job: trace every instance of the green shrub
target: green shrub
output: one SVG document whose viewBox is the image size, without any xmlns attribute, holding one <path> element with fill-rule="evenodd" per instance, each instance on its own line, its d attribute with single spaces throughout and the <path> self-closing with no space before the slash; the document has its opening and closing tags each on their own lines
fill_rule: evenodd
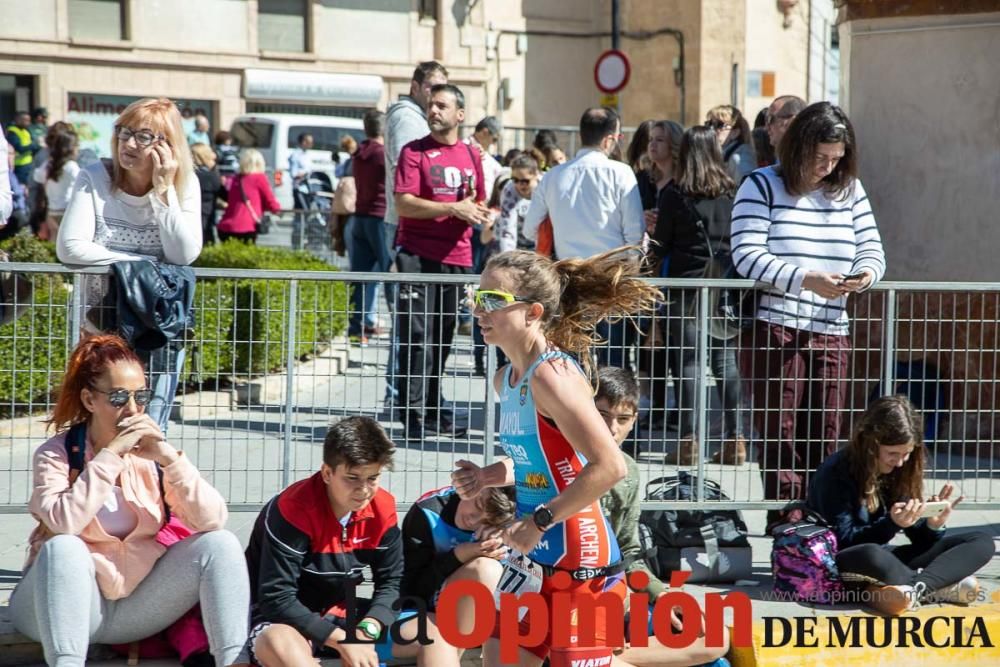
<svg viewBox="0 0 1000 667">
<path fill-rule="evenodd" d="M 13 321 L 0 328 L 0 419 L 35 411 L 40 406 L 47 404 L 54 388 L 58 385 L 66 362 L 68 347 L 68 311 L 71 293 L 62 275 L 30 274 L 33 286 L 32 306 Z M 0 247 L 9 253 L 13 262 L 56 263 L 54 244 L 40 240 L 30 235 L 18 235 L 0 243 Z"/>
<path fill-rule="evenodd" d="M 196 336 L 201 342 L 195 355 L 197 359 L 193 372 L 203 380 L 219 376 L 246 377 L 284 368 L 287 355 L 289 281 L 250 279 L 204 279 L 199 282 Z M 315 352 L 347 329 L 347 284 L 335 282 L 301 280 L 298 287 L 295 356 L 299 357 Z M 332 271 L 334 267 L 306 252 L 251 245 L 230 241 L 206 248 L 196 263 L 197 267 L 260 269 L 295 271 Z"/>
</svg>

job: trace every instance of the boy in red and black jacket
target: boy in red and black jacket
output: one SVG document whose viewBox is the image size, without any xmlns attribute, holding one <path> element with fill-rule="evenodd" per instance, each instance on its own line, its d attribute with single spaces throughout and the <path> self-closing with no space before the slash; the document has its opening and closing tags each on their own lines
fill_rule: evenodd
<svg viewBox="0 0 1000 667">
<path fill-rule="evenodd" d="M 456 652 L 439 639 L 434 624 L 428 624 L 429 646 L 420 643 L 392 644 L 389 628 L 397 623 L 406 641 L 416 636 L 417 618 L 408 621 L 391 608 L 398 598 L 403 571 L 403 550 L 393 496 L 379 487 L 381 472 L 391 467 L 394 447 L 379 424 L 369 417 L 348 417 L 333 425 L 326 436 L 321 470 L 284 490 L 264 507 L 256 521 L 246 553 L 251 584 L 252 606 L 252 628 L 248 642 L 249 656 L 255 664 L 313 665 L 313 657 L 332 649 L 348 665 L 366 667 L 397 657 L 417 657 L 420 665 L 458 665 Z M 363 581 L 363 566 L 370 565 L 375 586 L 371 600 L 356 598 L 356 610 L 348 610 L 348 601 Z"/>
</svg>

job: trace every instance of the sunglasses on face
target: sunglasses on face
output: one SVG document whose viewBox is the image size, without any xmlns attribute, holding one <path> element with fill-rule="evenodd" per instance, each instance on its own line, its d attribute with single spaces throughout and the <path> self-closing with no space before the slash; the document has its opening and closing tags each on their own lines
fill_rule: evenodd
<svg viewBox="0 0 1000 667">
<path fill-rule="evenodd" d="M 128 402 L 131 396 L 133 397 L 137 406 L 145 406 L 149 404 L 153 394 L 152 390 L 148 389 L 143 389 L 132 391 L 124 389 L 118 389 L 110 391 L 104 391 L 91 386 L 93 391 L 106 395 L 110 404 L 116 408 L 124 407 Z"/>
<path fill-rule="evenodd" d="M 532 184 L 532 179 L 523 179 L 511 178 L 512 182 L 516 185 L 520 185 L 524 186 Z"/>
<path fill-rule="evenodd" d="M 720 120 L 710 120 L 706 122 L 706 126 L 714 130 L 719 131 L 725 129 L 731 129 L 731 125 L 727 124 Z"/>
<path fill-rule="evenodd" d="M 475 306 L 488 313 L 502 309 L 516 302 L 526 303 L 530 303 L 531 300 L 523 297 L 519 297 L 503 291 L 497 290 L 486 290 L 478 289 L 474 291 L 473 299 Z"/>
<path fill-rule="evenodd" d="M 156 134 L 148 130 L 136 130 L 120 125 L 114 128 L 118 139 L 122 144 L 127 143 L 130 138 L 135 138 L 135 143 L 140 147 L 145 148 L 150 146 L 155 142 L 166 138 L 161 134 Z"/>
</svg>

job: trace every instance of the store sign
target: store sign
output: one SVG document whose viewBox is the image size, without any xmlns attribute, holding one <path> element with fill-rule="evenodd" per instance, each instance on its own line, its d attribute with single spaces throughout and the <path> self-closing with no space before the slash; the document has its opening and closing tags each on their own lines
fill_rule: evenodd
<svg viewBox="0 0 1000 667">
<path fill-rule="evenodd" d="M 334 106 L 341 105 L 350 106 L 373 107 L 380 101 L 383 90 L 383 81 L 380 76 L 299 71 L 246 69 L 244 80 L 244 95 L 247 100 L 259 100 L 316 103 Z"/>
<path fill-rule="evenodd" d="M 138 96 L 105 95 L 82 93 L 69 93 L 66 120 L 75 126 L 79 137 L 80 151 L 84 158 L 102 158 L 111 156 L 110 149 L 114 125 L 117 118 L 128 105 L 142 97 Z M 194 117 L 200 114 L 212 119 L 212 100 L 172 99 L 181 112 L 185 134 L 194 130 Z"/>
</svg>

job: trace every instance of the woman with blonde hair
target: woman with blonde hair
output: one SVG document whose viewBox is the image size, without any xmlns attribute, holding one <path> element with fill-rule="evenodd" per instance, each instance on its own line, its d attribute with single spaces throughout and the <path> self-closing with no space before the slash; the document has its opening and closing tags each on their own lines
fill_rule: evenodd
<svg viewBox="0 0 1000 667">
<path fill-rule="evenodd" d="M 723 159 L 734 181 L 739 184 L 744 177 L 756 168 L 756 159 L 754 151 L 752 133 L 748 123 L 738 108 L 731 105 L 720 105 L 708 110 L 705 124 L 715 130 L 718 143 L 722 151 Z"/>
<path fill-rule="evenodd" d="M 259 227 L 265 211 L 276 212 L 280 210 L 280 206 L 272 191 L 265 172 L 265 162 L 263 156 L 257 149 L 243 149 L 240 158 L 240 172 L 230 183 L 227 197 L 228 205 L 217 227 L 219 239 L 222 243 L 231 238 L 255 245 Z"/>
<path fill-rule="evenodd" d="M 185 266 L 195 262 L 202 248 L 200 195 L 179 109 L 167 98 L 145 98 L 130 104 L 117 118 L 111 141 L 111 158 L 90 164 L 80 172 L 59 228 L 56 249 L 60 261 L 71 266 L 103 266 L 143 259 L 169 264 Z M 145 358 L 154 388 L 154 398 L 146 412 L 165 430 L 184 359 L 183 341 L 174 340 Z M 86 276 L 84 293 L 85 327 L 93 332 L 115 328 L 115 308 L 102 308 L 110 288 L 110 281 L 104 276 Z"/>
</svg>

